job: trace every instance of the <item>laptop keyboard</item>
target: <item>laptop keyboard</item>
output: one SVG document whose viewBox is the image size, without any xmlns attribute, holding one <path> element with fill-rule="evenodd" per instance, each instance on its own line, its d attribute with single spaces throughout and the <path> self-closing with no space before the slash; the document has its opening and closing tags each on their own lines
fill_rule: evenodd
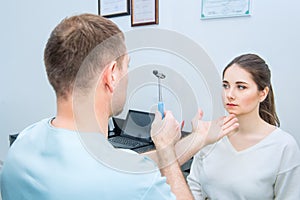
<svg viewBox="0 0 300 200">
<path fill-rule="evenodd" d="M 113 137 L 109 138 L 109 140 L 114 147 L 125 148 L 131 149 L 141 146 L 146 145 L 147 143 L 139 141 L 134 140 L 132 139 L 121 137 L 115 136 L 117 137 Z"/>
<path fill-rule="evenodd" d="M 134 149 L 132 150 L 138 153 L 142 153 L 147 152 L 153 150 L 155 150 L 155 146 L 152 144 L 145 146 Z"/>
</svg>

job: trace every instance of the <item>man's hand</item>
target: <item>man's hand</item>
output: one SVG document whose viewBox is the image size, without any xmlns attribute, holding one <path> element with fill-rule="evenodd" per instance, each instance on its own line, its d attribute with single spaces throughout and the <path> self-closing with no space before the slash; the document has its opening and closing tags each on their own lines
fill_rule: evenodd
<svg viewBox="0 0 300 200">
<path fill-rule="evenodd" d="M 177 143 L 181 136 L 181 132 L 179 123 L 176 120 L 170 111 L 166 111 L 164 119 L 162 119 L 161 113 L 157 111 L 155 114 L 155 118 L 152 124 L 151 129 L 151 137 L 156 147 L 156 150 L 160 150 L 168 148 L 174 148 L 175 144 Z"/>
<path fill-rule="evenodd" d="M 167 182 L 170 186 L 172 191 L 175 195 L 177 200 L 188 200 L 193 199 L 192 194 L 188 187 L 178 162 L 175 149 L 175 145 L 179 140 L 181 136 L 181 129 L 179 123 L 175 119 L 170 111 L 166 111 L 164 119 L 162 119 L 160 112 L 156 112 L 154 121 L 153 121 L 151 129 L 151 136 L 156 148 L 154 159 L 157 163 L 160 169 L 162 176 L 165 176 Z"/>
<path fill-rule="evenodd" d="M 219 140 L 226 135 L 227 135 L 233 131 L 239 126 L 237 118 L 233 115 L 231 114 L 227 116 L 225 116 L 213 121 L 204 121 L 202 120 L 203 114 L 202 110 L 200 108 L 198 112 L 195 116 L 192 121 L 192 132 L 197 134 L 197 136 L 200 136 L 204 146 L 210 144 L 217 142 Z"/>
</svg>

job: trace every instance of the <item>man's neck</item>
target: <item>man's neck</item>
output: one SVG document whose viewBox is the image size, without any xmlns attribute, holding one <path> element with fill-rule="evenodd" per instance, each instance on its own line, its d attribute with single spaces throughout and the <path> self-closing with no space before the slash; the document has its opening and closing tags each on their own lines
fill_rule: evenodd
<svg viewBox="0 0 300 200">
<path fill-rule="evenodd" d="M 103 134 L 107 137 L 108 133 L 108 120 L 109 116 L 104 115 L 105 112 L 100 112 L 104 114 L 103 115 L 96 118 L 96 112 L 87 108 L 89 107 L 90 108 L 94 106 L 88 106 L 84 104 L 86 103 L 79 104 L 82 106 L 77 106 L 75 110 L 74 108 L 73 101 L 68 99 L 65 99 L 61 100 L 57 100 L 57 114 L 55 118 L 51 122 L 54 127 L 66 129 L 74 131 L 78 131 L 82 133 L 87 132 L 99 132 Z"/>
<path fill-rule="evenodd" d="M 57 113 L 55 118 L 51 122 L 54 127 L 66 129 L 74 131 L 76 130 L 75 122 L 73 112 L 71 101 L 63 99 L 65 100 L 57 100 Z"/>
</svg>

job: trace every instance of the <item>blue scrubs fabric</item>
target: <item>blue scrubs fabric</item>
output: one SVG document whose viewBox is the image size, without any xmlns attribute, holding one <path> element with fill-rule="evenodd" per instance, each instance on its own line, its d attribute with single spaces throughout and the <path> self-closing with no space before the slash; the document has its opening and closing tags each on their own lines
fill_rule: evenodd
<svg viewBox="0 0 300 200">
<path fill-rule="evenodd" d="M 20 133 L 17 139 L 10 148 L 2 169 L 1 186 L 1 194 L 3 200 L 63 200 L 70 199 L 74 200 L 125 199 L 131 200 L 140 199 L 146 200 L 151 199 L 155 200 L 160 199 L 175 199 L 165 178 L 161 176 L 160 172 L 154 162 L 148 158 L 137 154 L 127 152 L 113 148 L 103 135 L 98 133 L 90 134 L 80 137 L 77 132 L 53 127 L 50 123 L 51 119 L 45 119 L 30 126 Z M 89 140 L 88 143 L 83 142 Z"/>
</svg>

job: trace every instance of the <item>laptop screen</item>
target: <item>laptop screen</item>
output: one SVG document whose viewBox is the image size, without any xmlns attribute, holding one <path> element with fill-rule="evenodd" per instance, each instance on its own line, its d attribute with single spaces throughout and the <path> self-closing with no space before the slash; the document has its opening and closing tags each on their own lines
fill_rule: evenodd
<svg viewBox="0 0 300 200">
<path fill-rule="evenodd" d="M 148 141 L 152 141 L 151 140 L 150 132 L 152 123 L 154 119 L 155 115 L 154 113 L 142 112 L 144 111 L 129 110 L 127 115 L 126 120 L 123 127 L 123 131 L 122 134 L 125 134 L 130 136 L 148 140 Z"/>
</svg>

